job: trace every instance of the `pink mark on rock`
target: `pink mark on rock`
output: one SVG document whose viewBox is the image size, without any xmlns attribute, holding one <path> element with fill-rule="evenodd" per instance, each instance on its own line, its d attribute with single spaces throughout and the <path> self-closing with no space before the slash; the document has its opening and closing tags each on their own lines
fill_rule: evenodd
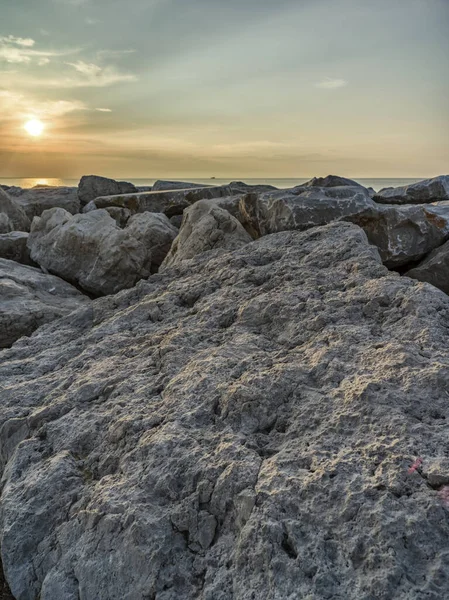
<svg viewBox="0 0 449 600">
<path fill-rule="evenodd" d="M 410 468 L 408 470 L 408 474 L 412 474 L 413 473 L 422 465 L 423 461 L 423 459 L 421 458 L 417 458 Z"/>
<path fill-rule="evenodd" d="M 438 493 L 438 495 L 441 500 L 445 506 L 449 508 L 449 486 L 444 486 Z"/>
</svg>

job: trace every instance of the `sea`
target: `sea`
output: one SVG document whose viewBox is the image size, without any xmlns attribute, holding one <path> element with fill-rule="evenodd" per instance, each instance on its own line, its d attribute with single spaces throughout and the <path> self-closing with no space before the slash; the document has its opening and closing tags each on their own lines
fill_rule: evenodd
<svg viewBox="0 0 449 600">
<path fill-rule="evenodd" d="M 229 184 L 232 181 L 244 181 L 249 184 L 269 184 L 281 189 L 294 187 L 310 180 L 312 178 L 246 178 L 236 177 L 227 179 L 215 178 L 201 178 L 189 179 L 184 178 L 180 179 L 164 177 L 154 178 L 142 178 L 116 177 L 115 179 L 122 181 L 128 181 L 137 186 L 152 186 L 157 179 L 215 185 Z M 24 188 L 30 188 L 37 185 L 48 186 L 77 186 L 80 179 L 42 178 L 0 178 L 0 183 L 11 186 L 18 186 Z M 351 178 L 366 187 L 372 187 L 375 191 L 388 187 L 399 187 L 415 183 L 426 178 Z"/>
</svg>

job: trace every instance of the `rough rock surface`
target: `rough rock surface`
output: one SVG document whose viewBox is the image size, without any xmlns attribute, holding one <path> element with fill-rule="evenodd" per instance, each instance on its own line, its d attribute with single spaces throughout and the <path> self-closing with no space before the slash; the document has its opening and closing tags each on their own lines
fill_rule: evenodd
<svg viewBox="0 0 449 600">
<path fill-rule="evenodd" d="M 196 203 L 185 211 L 183 221 L 178 235 L 165 259 L 161 268 L 165 268 L 176 265 L 183 261 L 210 250 L 235 250 L 249 243 L 252 239 L 239 222 L 227 211 L 210 203 L 210 200 L 203 200 Z"/>
<path fill-rule="evenodd" d="M 325 177 L 315 177 L 301 186 L 305 187 L 335 187 L 348 186 L 365 187 L 355 181 L 347 178 L 333 175 L 329 175 Z"/>
<path fill-rule="evenodd" d="M 31 259 L 27 243 L 29 234 L 27 232 L 16 231 L 4 234 L 0 234 L 0 258 L 11 260 L 28 265 L 35 265 Z"/>
<path fill-rule="evenodd" d="M 78 187 L 78 195 L 80 202 L 84 205 L 98 197 L 116 194 L 124 194 L 138 192 L 137 188 L 131 183 L 119 181 L 95 175 L 88 175 L 81 178 Z"/>
<path fill-rule="evenodd" d="M 122 289 L 132 287 L 138 280 L 149 276 L 151 269 L 151 250 L 144 242 L 136 238 L 128 228 L 122 229 L 118 227 L 115 221 L 106 210 L 99 210 L 73 216 L 65 210 L 56 208 L 45 212 L 33 220 L 31 231 L 28 242 L 32 259 L 37 263 L 51 272 L 95 295 L 112 294 Z"/>
<path fill-rule="evenodd" d="M 169 219 L 162 213 L 145 213 L 132 216 L 127 223 L 126 231 L 151 251 L 151 268 L 153 272 L 159 267 L 167 255 L 173 243 L 179 232 L 177 228 L 173 226 Z"/>
<path fill-rule="evenodd" d="M 317 188 L 295 188 L 291 190 L 258 194 L 248 194 L 240 203 L 240 208 L 246 228 L 256 237 L 287 230 L 304 230 L 325 224 L 340 218 L 361 213 L 370 208 L 374 209 L 376 205 L 362 187 L 345 187 Z"/>
<path fill-rule="evenodd" d="M 388 272 L 361 229 L 346 222 L 302 232 L 287 232 L 262 238 L 237 251 L 218 255 L 204 254 L 115 296 L 94 301 L 92 307 L 46 326 L 1 355 L 2 402 L 0 440 L 3 487 L 0 502 L 1 550 L 5 574 L 17 600 L 145 600 L 294 600 L 301 598 L 312 600 L 442 600 L 449 586 L 448 512 L 439 495 L 439 484 L 427 479 L 425 471 L 407 472 L 418 455 L 427 465 L 447 454 L 449 298 L 434 288 Z"/>
<path fill-rule="evenodd" d="M 188 189 L 169 191 L 155 191 L 144 193 L 129 194 L 108 196 L 96 198 L 94 204 L 96 208 L 105 208 L 111 206 L 115 206 L 125 208 L 129 210 L 134 214 L 146 212 L 164 213 L 168 217 L 179 215 L 192 204 L 202 199 L 223 197 L 233 195 L 233 189 L 229 186 L 218 186 L 214 187 L 207 187 L 192 189 Z"/>
<path fill-rule="evenodd" d="M 40 186 L 27 189 L 15 188 L 9 192 L 10 196 L 14 198 L 22 208 L 31 221 L 35 216 L 40 216 L 44 210 L 50 209 L 56 207 L 62 208 L 73 214 L 79 213 L 80 209 L 80 202 L 78 198 L 78 191 L 76 187 L 62 187 Z"/>
<path fill-rule="evenodd" d="M 216 206 L 225 210 L 229 212 L 236 219 L 243 224 L 245 223 L 245 219 L 240 208 L 241 201 L 245 199 L 249 196 L 255 199 L 257 195 L 253 194 L 241 193 L 240 194 L 218 198 L 214 198 L 203 201 L 207 203 L 212 206 Z"/>
<path fill-rule="evenodd" d="M 196 188 L 194 189 L 205 187 L 210 187 L 205 184 L 201 184 L 193 183 L 179 181 L 175 181 L 157 180 L 152 187 L 152 191 L 162 191 L 179 190 L 183 190 L 191 188 Z"/>
<path fill-rule="evenodd" d="M 21 337 L 28 336 L 40 326 L 65 315 L 87 304 L 90 300 L 69 284 L 55 276 L 42 273 L 39 269 L 22 265 L 10 260 L 0 258 L 0 348 L 8 347 Z"/>
<path fill-rule="evenodd" d="M 418 265 L 414 268 L 408 271 L 405 275 L 423 282 L 427 282 L 442 290 L 444 292 L 449 295 L 449 242 L 447 242 L 440 247 L 434 250 Z"/>
<path fill-rule="evenodd" d="M 449 175 L 434 177 L 436 178 L 425 180 L 406 186 L 395 188 L 384 188 L 374 195 L 375 202 L 390 204 L 421 204 L 429 202 L 444 201 L 449 200 Z"/>
<path fill-rule="evenodd" d="M 0 188 L 0 233 L 7 233 L 13 231 L 29 231 L 30 227 L 30 221 L 21 206 L 2 188 Z"/>
<path fill-rule="evenodd" d="M 388 268 L 397 268 L 420 260 L 427 254 L 445 242 L 449 237 L 449 203 L 444 202 L 435 204 L 421 205 L 389 206 L 377 205 L 357 214 L 344 218 L 361 226 L 367 235 L 370 242 L 377 246 L 384 263 Z"/>
</svg>

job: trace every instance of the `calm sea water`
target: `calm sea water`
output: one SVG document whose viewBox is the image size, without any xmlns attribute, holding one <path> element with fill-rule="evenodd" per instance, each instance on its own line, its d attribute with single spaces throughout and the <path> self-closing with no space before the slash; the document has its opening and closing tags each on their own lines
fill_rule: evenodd
<svg viewBox="0 0 449 600">
<path fill-rule="evenodd" d="M 0 178 L 0 183 L 7 185 L 28 188 L 38 185 L 63 186 L 77 186 L 79 179 L 32 178 Z M 377 191 L 386 187 L 398 187 L 411 184 L 425 178 L 376 178 L 372 179 L 364 178 L 353 179 L 366 187 L 372 187 Z M 269 178 L 263 179 L 248 178 L 243 180 L 250 184 L 269 184 L 279 188 L 288 188 L 293 187 L 310 180 L 310 178 L 282 179 Z M 239 177 L 228 179 L 199 179 L 182 179 L 178 181 L 215 185 L 227 184 L 231 181 L 239 180 Z M 122 177 L 117 179 L 133 182 L 137 186 L 148 186 L 153 185 L 156 179 L 152 178 L 130 178 Z"/>
</svg>

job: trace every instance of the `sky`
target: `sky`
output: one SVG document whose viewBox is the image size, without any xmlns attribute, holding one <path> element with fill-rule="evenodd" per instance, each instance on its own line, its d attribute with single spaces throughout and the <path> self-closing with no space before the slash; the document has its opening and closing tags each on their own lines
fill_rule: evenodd
<svg viewBox="0 0 449 600">
<path fill-rule="evenodd" d="M 198 177 L 265 178 L 325 176 L 329 173 L 352 177 L 427 177 L 449 173 L 449 0 L 0 0 L 0 177 L 76 177 L 91 173 L 120 178 Z M 23 127 L 32 118 L 41 120 L 45 127 L 42 136 L 31 137 Z"/>
</svg>

